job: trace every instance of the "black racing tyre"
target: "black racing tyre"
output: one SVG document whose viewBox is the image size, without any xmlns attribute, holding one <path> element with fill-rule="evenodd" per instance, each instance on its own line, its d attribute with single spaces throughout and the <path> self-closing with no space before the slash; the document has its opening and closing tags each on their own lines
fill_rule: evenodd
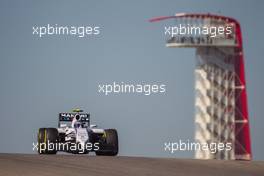
<svg viewBox="0 0 264 176">
<path fill-rule="evenodd" d="M 96 150 L 96 155 L 112 156 L 116 156 L 118 153 L 118 134 L 116 129 L 106 129 L 105 131 L 106 137 L 106 141 L 105 146 L 107 146 L 105 149 L 103 144 L 102 147 L 102 148 L 97 151 Z"/>
<path fill-rule="evenodd" d="M 58 139 L 58 130 L 55 128 L 41 128 L 39 129 L 38 138 L 38 150 L 39 154 L 55 154 L 57 153 L 56 146 Z"/>
<path fill-rule="evenodd" d="M 45 154 L 46 152 L 47 151 L 43 148 L 42 150 L 42 146 L 44 146 L 45 142 L 45 130 L 47 129 L 43 128 L 39 128 L 38 135 L 38 153 L 41 154 Z"/>
</svg>

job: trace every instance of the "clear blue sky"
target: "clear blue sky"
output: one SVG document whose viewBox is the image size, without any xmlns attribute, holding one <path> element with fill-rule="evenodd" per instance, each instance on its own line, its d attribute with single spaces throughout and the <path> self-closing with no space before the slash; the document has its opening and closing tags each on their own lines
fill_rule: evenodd
<svg viewBox="0 0 264 176">
<path fill-rule="evenodd" d="M 0 152 L 15 152 L 32 153 L 32 143 L 36 138 L 37 129 L 40 127 L 57 126 L 57 112 L 67 111 L 76 106 L 80 107 L 91 113 L 92 121 L 105 128 L 117 128 L 120 136 L 120 155 L 166 157 L 193 157 L 193 152 L 177 152 L 171 156 L 163 151 L 163 141 L 193 140 L 194 132 L 194 71 L 195 62 L 193 49 L 170 49 L 165 47 L 164 35 L 162 35 L 164 23 L 148 23 L 148 19 L 156 16 L 171 15 L 180 12 L 214 13 L 232 17 L 240 21 L 242 27 L 246 68 L 246 75 L 248 95 L 253 156 L 257 160 L 264 160 L 263 126 L 264 122 L 263 113 L 264 86 L 263 71 L 264 62 L 263 58 L 264 48 L 263 42 L 264 14 L 263 9 L 264 5 L 263 1 L 250 1 L 232 0 L 214 1 L 204 0 L 200 1 L 192 0 L 179 1 L 175 0 L 144 1 L 109 1 L 105 0 L 97 1 L 0 1 L 0 115 L 1 120 L 0 127 Z M 49 24 L 66 25 L 96 25 L 101 26 L 101 35 L 97 37 L 85 38 L 63 37 L 48 37 L 40 39 L 32 35 L 32 26 Z M 132 94 L 126 94 L 105 96 L 97 93 L 97 86 L 101 83 L 110 83 L 114 81 L 133 83 L 161 83 L 167 85 L 166 95 L 143 96 Z"/>
</svg>

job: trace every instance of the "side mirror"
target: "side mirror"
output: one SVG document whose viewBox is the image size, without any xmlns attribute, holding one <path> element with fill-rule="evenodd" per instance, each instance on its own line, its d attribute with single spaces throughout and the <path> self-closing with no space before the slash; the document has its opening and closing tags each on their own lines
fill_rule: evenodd
<svg viewBox="0 0 264 176">
<path fill-rule="evenodd" d="M 90 127 L 93 128 L 97 127 L 97 125 L 95 124 L 91 124 Z"/>
</svg>

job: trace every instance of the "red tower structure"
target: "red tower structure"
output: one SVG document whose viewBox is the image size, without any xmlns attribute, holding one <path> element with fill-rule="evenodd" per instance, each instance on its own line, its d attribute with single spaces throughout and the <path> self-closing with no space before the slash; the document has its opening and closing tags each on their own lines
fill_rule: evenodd
<svg viewBox="0 0 264 176">
<path fill-rule="evenodd" d="M 193 27 L 208 28 L 220 26 L 230 30 L 228 34 L 224 33 L 213 37 L 208 33 L 183 34 L 178 31 L 169 36 L 166 45 L 168 47 L 191 47 L 196 48 L 196 60 L 197 62 L 195 72 L 196 77 L 195 88 L 196 93 L 195 104 L 195 121 L 196 127 L 195 138 L 197 142 L 204 143 L 221 142 L 226 143 L 228 142 L 232 144 L 232 151 L 219 151 L 213 154 L 208 151 L 196 151 L 195 157 L 202 159 L 231 159 L 252 160 L 251 148 L 247 99 L 244 61 L 241 28 L 239 22 L 232 18 L 223 16 L 208 14 L 189 14 L 181 13 L 173 16 L 157 17 L 149 21 L 154 22 L 173 18 L 177 25 L 181 24 L 190 28 Z"/>
</svg>

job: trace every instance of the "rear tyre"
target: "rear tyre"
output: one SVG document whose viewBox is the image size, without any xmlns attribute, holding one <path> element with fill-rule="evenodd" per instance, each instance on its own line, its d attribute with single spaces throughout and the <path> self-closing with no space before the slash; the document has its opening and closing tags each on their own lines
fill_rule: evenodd
<svg viewBox="0 0 264 176">
<path fill-rule="evenodd" d="M 118 153 L 118 134 L 116 129 L 106 129 L 105 131 L 106 137 L 105 144 L 101 145 L 100 149 L 94 153 L 96 153 L 96 155 L 111 156 L 116 156 Z"/>
<path fill-rule="evenodd" d="M 57 153 L 56 146 L 58 139 L 58 132 L 56 128 L 41 128 L 39 129 L 38 138 L 38 153 L 41 154 L 55 154 Z"/>
<path fill-rule="evenodd" d="M 45 144 L 46 146 L 45 141 L 45 130 L 47 129 L 43 128 L 39 128 L 38 135 L 38 153 L 41 154 L 45 154 L 46 152 L 47 151 L 43 148 L 44 146 Z"/>
</svg>

